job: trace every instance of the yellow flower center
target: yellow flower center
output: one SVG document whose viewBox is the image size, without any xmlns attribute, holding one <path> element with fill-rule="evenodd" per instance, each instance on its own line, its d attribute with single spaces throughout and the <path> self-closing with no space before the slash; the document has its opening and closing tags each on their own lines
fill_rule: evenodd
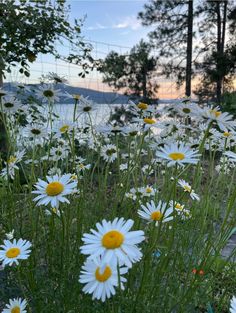
<svg viewBox="0 0 236 313">
<path fill-rule="evenodd" d="M 148 107 L 149 106 L 145 103 L 142 102 L 138 103 L 137 107 L 142 110 L 146 110 Z"/>
<path fill-rule="evenodd" d="M 20 249 L 16 247 L 12 247 L 14 248 L 10 248 L 6 253 L 6 256 L 9 258 L 16 258 L 20 253 Z"/>
<path fill-rule="evenodd" d="M 108 280 L 112 274 L 111 268 L 108 266 L 107 265 L 105 269 L 102 274 L 101 272 L 100 274 L 100 270 L 99 266 L 96 270 L 95 274 L 96 280 L 98 280 L 100 282 L 104 282 Z"/>
<path fill-rule="evenodd" d="M 77 175 L 76 174 L 72 174 L 71 177 L 72 180 L 77 180 Z"/>
<path fill-rule="evenodd" d="M 20 313 L 21 311 L 20 312 L 20 307 L 18 306 L 16 306 L 11 309 L 11 313 Z"/>
<path fill-rule="evenodd" d="M 51 182 L 53 183 L 49 183 L 46 188 L 46 192 L 48 196 L 56 196 L 60 194 L 64 189 L 64 187 L 62 183 L 58 182 Z"/>
<path fill-rule="evenodd" d="M 60 132 L 63 133 L 67 132 L 69 129 L 69 125 L 64 125 L 60 128 Z"/>
<path fill-rule="evenodd" d="M 79 168 L 82 169 L 84 169 L 85 165 L 81 163 L 80 165 L 79 163 Z"/>
<path fill-rule="evenodd" d="M 14 156 L 10 156 L 9 160 L 6 162 L 9 164 L 13 163 L 18 159 Z"/>
<path fill-rule="evenodd" d="M 146 193 L 151 193 L 152 192 L 152 188 L 148 187 L 146 189 Z"/>
<path fill-rule="evenodd" d="M 75 100 L 79 100 L 80 99 L 80 95 L 78 94 L 74 94 L 72 95 Z"/>
<path fill-rule="evenodd" d="M 124 240 L 124 238 L 123 234 L 118 231 L 114 230 L 108 232 L 103 236 L 102 240 L 102 244 L 105 248 L 110 249 L 114 249 L 119 248 L 122 244 Z"/>
<path fill-rule="evenodd" d="M 219 111 L 214 110 L 210 110 L 210 112 L 214 114 L 216 118 L 220 116 L 221 114 L 221 112 Z"/>
<path fill-rule="evenodd" d="M 156 122 L 154 119 L 150 118 L 145 118 L 143 119 L 144 123 L 149 124 L 155 124 Z"/>
<path fill-rule="evenodd" d="M 183 153 L 177 152 L 172 152 L 174 153 L 170 153 L 169 156 L 172 160 L 176 161 L 178 160 L 182 160 L 186 157 L 185 156 Z"/>
<path fill-rule="evenodd" d="M 228 137 L 232 134 L 229 132 L 225 132 L 224 131 L 223 136 Z"/>
<path fill-rule="evenodd" d="M 184 206 L 178 203 L 175 205 L 175 208 L 178 210 L 183 210 Z"/>
<path fill-rule="evenodd" d="M 151 215 L 152 220 L 156 221 L 160 221 L 162 219 L 163 215 L 160 211 L 154 211 Z"/>
<path fill-rule="evenodd" d="M 184 185 L 183 187 L 185 191 L 189 192 L 190 194 L 191 190 L 191 187 L 187 185 Z"/>
</svg>

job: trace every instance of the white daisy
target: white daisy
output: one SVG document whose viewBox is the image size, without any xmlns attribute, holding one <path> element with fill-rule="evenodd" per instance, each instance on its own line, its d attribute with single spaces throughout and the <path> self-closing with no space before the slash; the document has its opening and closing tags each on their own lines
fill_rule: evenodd
<svg viewBox="0 0 236 313">
<path fill-rule="evenodd" d="M 14 237 L 14 229 L 10 232 L 5 234 L 7 239 L 10 240 L 12 240 Z"/>
<path fill-rule="evenodd" d="M 191 214 L 189 210 L 183 207 L 185 206 L 177 202 L 175 202 L 175 203 L 171 200 L 169 205 L 176 211 L 178 215 L 180 215 L 182 219 L 187 219 L 191 217 Z"/>
<path fill-rule="evenodd" d="M 82 268 L 80 277 L 79 282 L 86 285 L 83 287 L 83 291 L 86 293 L 92 294 L 92 298 L 104 301 L 108 298 L 115 294 L 115 288 L 113 287 L 118 287 L 120 278 L 120 285 L 123 291 L 124 287 L 123 283 L 127 281 L 122 275 L 127 273 L 128 269 L 124 267 L 120 267 L 118 273 L 116 264 L 109 263 L 105 263 L 99 258 L 95 258 L 93 259 L 87 259 Z"/>
<path fill-rule="evenodd" d="M 147 185 L 149 186 L 144 187 L 140 187 L 139 190 L 143 197 L 150 197 L 155 195 L 158 191 L 157 189 L 153 188 L 154 187 Z"/>
<path fill-rule="evenodd" d="M 108 145 L 104 145 L 101 149 L 101 155 L 105 161 L 110 162 L 112 163 L 117 157 L 117 149 L 115 145 L 111 144 L 106 144 Z"/>
<path fill-rule="evenodd" d="M 148 221 L 149 223 L 154 221 L 156 224 L 157 226 L 159 222 L 167 222 L 173 219 L 172 212 L 173 214 L 173 207 L 167 207 L 167 203 L 160 201 L 156 205 L 153 200 L 152 202 L 146 203 L 146 206 L 142 205 L 141 204 L 142 210 L 138 210 L 138 214 L 144 219 Z"/>
<path fill-rule="evenodd" d="M 230 313 L 236 313 L 236 298 L 234 295 L 232 299 L 231 298 L 230 307 Z"/>
<path fill-rule="evenodd" d="M 58 138 L 62 136 L 64 134 L 69 134 L 75 127 L 76 126 L 75 123 L 72 122 L 67 120 L 63 120 L 59 122 L 53 130 L 56 134 L 55 135 L 56 139 L 58 136 Z"/>
<path fill-rule="evenodd" d="M 60 89 L 54 89 L 54 86 L 51 84 L 47 84 L 39 86 L 37 92 L 36 90 L 36 95 L 41 101 L 41 98 L 43 102 L 59 102 L 60 98 L 60 97 L 64 95 L 61 91 Z"/>
<path fill-rule="evenodd" d="M 32 123 L 34 124 L 28 125 L 23 129 L 23 131 L 26 137 L 30 138 L 37 139 L 45 138 L 47 134 L 47 130 L 43 125 L 36 123 Z"/>
<path fill-rule="evenodd" d="M 76 165 L 78 169 L 78 171 L 83 172 L 90 169 L 91 168 L 91 164 L 85 164 L 86 159 L 85 159 L 81 157 L 79 157 L 77 161 L 76 159 Z"/>
<path fill-rule="evenodd" d="M 183 143 L 172 143 L 166 145 L 158 151 L 156 152 L 156 156 L 159 158 L 163 158 L 168 161 L 167 165 L 168 167 L 172 166 L 176 164 L 182 166 L 184 166 L 184 164 L 194 164 L 198 163 L 200 154 L 199 154 L 194 150 L 187 146 Z"/>
<path fill-rule="evenodd" d="M 7 265 L 11 266 L 14 263 L 19 264 L 18 260 L 23 260 L 28 259 L 29 256 L 31 244 L 28 240 L 19 239 L 17 242 L 14 238 L 13 241 L 8 240 L 4 240 L 4 244 L 0 246 L 1 247 L 0 252 L 0 262 L 1 260 L 3 266 Z"/>
<path fill-rule="evenodd" d="M 14 113 L 20 109 L 22 105 L 22 103 L 13 96 L 11 95 L 9 96 L 7 96 L 3 97 L 2 102 L 2 106 L 3 112 L 11 114 Z"/>
<path fill-rule="evenodd" d="M 185 180 L 181 179 L 179 179 L 178 182 L 178 184 L 185 190 L 183 191 L 189 193 L 190 197 L 194 200 L 196 199 L 198 202 L 200 199 L 199 195 L 196 194 L 192 188 Z"/>
<path fill-rule="evenodd" d="M 140 134 L 140 125 L 137 124 L 137 123 L 133 123 L 127 126 L 122 128 L 122 133 L 123 133 L 132 137 L 136 136 Z"/>
<path fill-rule="evenodd" d="M 88 97 L 84 98 L 86 97 L 80 96 L 77 108 L 78 113 L 84 114 L 88 114 L 92 112 L 95 108 L 94 106 L 95 106 L 94 102 L 88 99 Z"/>
<path fill-rule="evenodd" d="M 52 147 L 50 150 L 50 155 L 49 160 L 51 160 L 55 162 L 60 160 L 67 159 L 68 159 L 69 151 L 69 147 L 68 147 L 65 145 L 59 145 L 56 147 Z"/>
<path fill-rule="evenodd" d="M 206 106 L 206 107 L 202 109 L 201 113 L 202 117 L 206 120 L 207 124 L 208 124 L 212 121 L 217 124 L 222 131 L 226 131 L 229 129 L 234 129 L 236 126 L 236 121 L 233 120 L 233 116 L 226 112 L 221 112 L 219 107 L 217 106 L 218 107 L 209 106 L 211 107 Z"/>
<path fill-rule="evenodd" d="M 25 309 L 27 305 L 27 301 L 25 299 L 19 298 L 9 299 L 9 304 L 6 305 L 2 312 L 3 313 L 27 313 L 27 311 Z"/>
<path fill-rule="evenodd" d="M 144 232 L 140 230 L 138 231 L 129 231 L 133 225 L 134 221 L 130 219 L 126 221 L 122 218 L 115 218 L 112 222 L 110 221 L 103 220 L 101 224 L 99 223 L 96 224 L 97 230 L 91 229 L 92 234 L 84 234 L 82 240 L 85 244 L 80 248 L 82 254 L 89 255 L 89 259 L 99 256 L 103 258 L 104 262 L 112 263 L 113 262 L 117 265 L 117 261 L 120 266 L 124 264 L 129 267 L 134 263 L 140 260 L 142 256 L 140 249 L 136 245 L 144 240 Z"/>
<path fill-rule="evenodd" d="M 52 207 L 54 207 L 58 208 L 60 202 L 65 203 L 63 202 L 70 203 L 68 199 L 65 196 L 76 192 L 77 181 L 71 182 L 71 174 L 66 174 L 62 176 L 61 177 L 57 175 L 51 176 L 53 177 L 46 176 L 47 180 L 48 181 L 45 181 L 41 180 L 40 178 L 35 186 L 37 190 L 31 192 L 38 195 L 37 197 L 32 200 L 37 201 L 37 205 L 47 205 L 50 203 Z"/>
<path fill-rule="evenodd" d="M 195 103 L 188 102 L 184 102 L 177 105 L 176 104 L 176 109 L 179 114 L 184 117 L 191 117 L 199 114 L 199 108 L 197 104 Z"/>
<path fill-rule="evenodd" d="M 7 161 L 8 162 L 5 162 L 6 167 L 1 171 L 1 176 L 4 178 L 8 178 L 6 177 L 10 176 L 10 178 L 14 179 L 15 174 L 15 170 L 19 170 L 19 168 L 17 164 L 21 162 L 24 156 L 25 152 L 25 150 L 21 150 L 23 151 L 17 151 L 15 154 L 11 155 Z"/>
</svg>

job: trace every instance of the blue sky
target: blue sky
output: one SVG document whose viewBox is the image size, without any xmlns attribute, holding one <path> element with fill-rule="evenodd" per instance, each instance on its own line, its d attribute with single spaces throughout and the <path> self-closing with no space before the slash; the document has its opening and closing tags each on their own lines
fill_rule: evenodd
<svg viewBox="0 0 236 313">
<path fill-rule="evenodd" d="M 67 2 L 71 5 L 71 12 L 70 14 L 71 18 L 79 18 L 87 15 L 84 25 L 82 29 L 82 33 L 87 39 L 109 43 L 124 46 L 131 47 L 137 43 L 138 43 L 141 38 L 147 38 L 147 34 L 150 29 L 143 27 L 137 17 L 138 12 L 142 10 L 145 0 L 121 0 L 117 1 L 109 0 L 104 1 L 96 0 L 71 0 Z"/>
</svg>

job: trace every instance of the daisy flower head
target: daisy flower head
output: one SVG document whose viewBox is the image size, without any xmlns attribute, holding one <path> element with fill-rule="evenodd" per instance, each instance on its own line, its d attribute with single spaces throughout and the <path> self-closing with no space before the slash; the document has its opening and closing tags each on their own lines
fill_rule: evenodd
<svg viewBox="0 0 236 313">
<path fill-rule="evenodd" d="M 5 178 L 7 178 L 9 175 L 13 180 L 15 175 L 15 170 L 19 170 L 19 168 L 17 164 L 21 162 L 25 154 L 25 150 L 21 150 L 23 151 L 18 151 L 14 154 L 10 156 L 8 160 L 5 162 L 6 166 L 6 168 L 3 168 L 2 172 L 1 170 L 1 176 Z"/>
<path fill-rule="evenodd" d="M 149 186 L 144 187 L 140 187 L 139 190 L 143 197 L 150 197 L 155 195 L 158 191 L 156 188 L 152 188 L 154 187 L 147 185 Z"/>
<path fill-rule="evenodd" d="M 199 109 L 198 105 L 195 103 L 187 102 L 183 102 L 179 104 L 176 107 L 177 112 L 183 117 L 191 117 L 195 115 L 198 115 Z"/>
<path fill-rule="evenodd" d="M 173 208 L 171 207 L 167 208 L 167 203 L 160 201 L 156 205 L 153 200 L 145 205 L 141 205 L 142 210 L 138 210 L 138 215 L 142 218 L 148 221 L 149 223 L 154 222 L 155 222 L 156 225 L 161 222 L 167 222 L 173 219 L 172 212 L 173 214 Z"/>
<path fill-rule="evenodd" d="M 47 133 L 47 129 L 42 125 L 37 123 L 32 123 L 34 124 L 28 125 L 24 128 L 25 134 L 26 137 L 34 139 L 41 139 L 46 137 Z"/>
<path fill-rule="evenodd" d="M 184 192 L 189 193 L 190 197 L 194 200 L 195 200 L 199 201 L 200 199 L 199 195 L 195 193 L 193 189 L 192 188 L 189 183 L 188 183 L 184 180 L 183 179 L 179 179 L 178 182 L 179 186 L 181 186 L 184 190 Z"/>
<path fill-rule="evenodd" d="M 70 203 L 68 199 L 65 196 L 69 195 L 76 192 L 77 191 L 76 186 L 77 188 L 77 181 L 71 181 L 71 174 L 65 174 L 60 177 L 59 175 L 55 175 L 51 177 L 46 175 L 47 181 L 43 181 L 40 178 L 35 186 L 37 190 L 31 192 L 38 195 L 37 197 L 33 199 L 37 204 L 38 205 L 48 205 L 50 202 L 50 206 L 58 208 L 60 202 L 65 203 L 63 202 Z"/>
<path fill-rule="evenodd" d="M 189 210 L 183 207 L 185 206 L 177 202 L 174 203 L 171 199 L 170 204 L 170 206 L 173 207 L 173 208 L 182 219 L 187 219 L 191 217 L 191 214 Z"/>
<path fill-rule="evenodd" d="M 167 162 L 167 166 L 169 167 L 177 164 L 178 165 L 183 166 L 186 164 L 196 164 L 198 163 L 200 154 L 199 154 L 194 150 L 187 146 L 183 143 L 173 143 L 169 144 L 166 144 L 163 148 L 159 148 L 161 149 L 155 153 L 158 158 L 164 158 Z"/>
<path fill-rule="evenodd" d="M 232 299 L 231 298 L 230 307 L 230 313 L 236 313 L 236 298 L 234 295 Z"/>
<path fill-rule="evenodd" d="M 84 114 L 88 114 L 92 112 L 95 108 L 94 106 L 94 102 L 93 101 L 88 99 L 88 97 L 86 97 L 80 96 L 78 105 L 77 109 L 78 113 Z"/>
<path fill-rule="evenodd" d="M 3 97 L 2 102 L 2 106 L 3 112 L 10 114 L 12 114 L 19 110 L 21 108 L 22 104 L 22 103 L 13 96 L 12 95 L 8 95 L 8 96 Z"/>
<path fill-rule="evenodd" d="M 117 149 L 115 145 L 111 144 L 106 144 L 108 145 L 104 145 L 101 149 L 101 155 L 105 161 L 110 162 L 112 163 L 116 158 L 117 160 Z"/>
<path fill-rule="evenodd" d="M 82 268 L 79 280 L 80 283 L 85 284 L 83 290 L 85 293 L 92 294 L 92 299 L 102 300 L 103 302 L 108 298 L 115 294 L 115 287 L 118 287 L 119 283 L 119 279 L 120 279 L 121 288 L 123 291 L 124 287 L 123 283 L 127 281 L 122 275 L 128 272 L 128 268 L 124 267 L 120 267 L 118 273 L 116 263 L 104 263 L 99 257 L 92 259 L 87 259 Z M 118 280 L 118 275 L 120 275 L 119 278 Z"/>
<path fill-rule="evenodd" d="M 236 127 L 236 123 L 233 119 L 233 116 L 226 112 L 222 112 L 218 106 L 217 107 L 209 106 L 205 106 L 207 107 L 203 108 L 201 114 L 202 116 L 206 121 L 208 125 L 212 121 L 217 124 L 219 128 L 223 131 L 225 131 L 233 129 Z"/>
<path fill-rule="evenodd" d="M 124 218 L 115 218 L 112 222 L 104 220 L 100 223 L 96 223 L 97 230 L 90 229 L 92 234 L 84 233 L 82 240 L 85 244 L 80 248 L 82 254 L 89 255 L 89 259 L 100 256 L 105 262 L 117 264 L 121 266 L 125 264 L 128 268 L 132 267 L 132 263 L 138 262 L 141 259 L 142 255 L 140 249 L 136 246 L 144 240 L 144 232 L 140 230 L 138 231 L 130 231 L 130 230 L 134 223 L 134 221 L 130 219 L 125 221 Z"/>
<path fill-rule="evenodd" d="M 3 266 L 7 265 L 12 266 L 15 262 L 17 266 L 19 263 L 18 259 L 19 260 L 23 260 L 28 259 L 29 255 L 31 251 L 30 246 L 31 248 L 31 244 L 28 240 L 19 239 L 17 242 L 14 238 L 13 241 L 8 240 L 4 240 L 4 244 L 0 246 L 0 262 L 1 260 Z"/>
<path fill-rule="evenodd" d="M 36 90 L 36 95 L 40 100 L 41 98 L 43 102 L 47 103 L 48 101 L 51 102 L 59 102 L 61 96 L 63 96 L 63 94 L 60 89 L 54 89 L 54 88 L 53 84 L 44 84 L 40 86 L 39 87 L 37 91 Z"/>
<path fill-rule="evenodd" d="M 53 72 L 49 72 L 48 75 L 47 74 L 45 78 L 50 81 L 57 84 L 58 83 L 64 83 L 62 84 L 68 83 L 68 80 L 63 76 L 59 76 L 57 73 Z"/>
<path fill-rule="evenodd" d="M 87 160 L 81 157 L 79 157 L 76 164 L 77 166 L 78 171 L 83 172 L 90 169 L 91 168 L 91 164 L 86 164 L 85 161 Z"/>
<path fill-rule="evenodd" d="M 134 137 L 140 134 L 140 125 L 137 124 L 137 123 L 133 123 L 129 125 L 122 128 L 122 133 L 131 137 Z"/>
<path fill-rule="evenodd" d="M 2 312 L 3 313 L 27 313 L 27 311 L 25 309 L 27 305 L 27 301 L 25 299 L 19 298 L 9 299 L 9 304 L 6 305 Z"/>
<path fill-rule="evenodd" d="M 60 137 L 64 134 L 69 134 L 75 127 L 75 123 L 71 122 L 72 121 L 62 120 L 64 121 L 60 121 L 56 127 L 55 127 L 53 131 L 55 131 L 56 134 L 55 137 Z"/>
<path fill-rule="evenodd" d="M 14 237 L 14 229 L 8 233 L 5 234 L 5 235 L 8 240 L 12 240 Z"/>
</svg>

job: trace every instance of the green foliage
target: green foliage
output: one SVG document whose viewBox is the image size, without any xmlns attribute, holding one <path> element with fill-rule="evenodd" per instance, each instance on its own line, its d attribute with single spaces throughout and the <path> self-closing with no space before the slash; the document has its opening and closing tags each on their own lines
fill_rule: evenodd
<svg viewBox="0 0 236 313">
<path fill-rule="evenodd" d="M 83 42 L 80 35 L 80 29 L 83 22 L 75 20 L 75 25 L 73 26 L 68 22 L 67 13 L 68 9 L 65 4 L 65 0 L 56 1 L 52 2 L 47 0 L 28 1 L 22 0 L 16 1 L 12 0 L 0 1 L 0 72 L 10 72 L 12 66 L 20 65 L 20 73 L 28 77 L 30 75 L 29 70 L 29 64 L 35 61 L 39 53 L 45 54 L 49 53 L 58 58 L 62 58 L 66 61 L 83 64 L 85 71 L 89 63 L 82 63 L 86 59 L 90 62 L 94 62 L 90 55 L 91 47 Z M 58 52 L 55 43 L 58 39 L 62 45 L 62 42 L 73 43 L 76 48 L 76 54 L 71 54 L 67 57 L 62 57 Z"/>
<path fill-rule="evenodd" d="M 236 92 L 227 92 L 223 94 L 222 99 L 222 110 L 225 111 L 226 111 L 235 116 L 236 116 Z"/>
</svg>

